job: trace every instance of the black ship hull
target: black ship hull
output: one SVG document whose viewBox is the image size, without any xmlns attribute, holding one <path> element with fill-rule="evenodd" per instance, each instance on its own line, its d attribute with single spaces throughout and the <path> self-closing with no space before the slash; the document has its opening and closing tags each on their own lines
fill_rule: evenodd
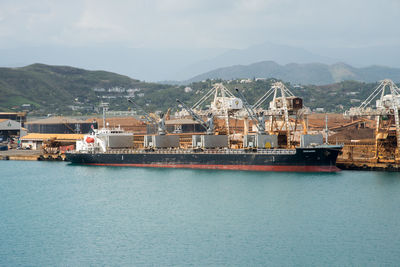
<svg viewBox="0 0 400 267">
<path fill-rule="evenodd" d="M 325 146 L 327 147 L 287 149 L 259 150 L 255 152 L 242 150 L 217 150 L 203 151 L 177 150 L 151 151 L 125 150 L 111 151 L 104 153 L 86 153 L 74 152 L 66 154 L 66 160 L 74 164 L 117 166 L 148 167 L 169 168 L 221 169 L 230 170 L 274 171 L 313 172 L 334 172 L 339 170 L 336 166 L 336 159 L 341 150 L 341 146 Z"/>
</svg>

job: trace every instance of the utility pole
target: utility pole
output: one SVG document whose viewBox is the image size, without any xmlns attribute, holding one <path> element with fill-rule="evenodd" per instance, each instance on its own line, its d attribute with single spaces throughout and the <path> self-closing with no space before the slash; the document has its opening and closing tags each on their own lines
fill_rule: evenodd
<svg viewBox="0 0 400 267">
<path fill-rule="evenodd" d="M 19 134 L 18 147 L 22 146 L 21 145 L 21 139 L 22 135 L 21 137 L 22 133 L 21 135 L 22 129 L 22 116 L 20 116 L 20 121 Z"/>
</svg>

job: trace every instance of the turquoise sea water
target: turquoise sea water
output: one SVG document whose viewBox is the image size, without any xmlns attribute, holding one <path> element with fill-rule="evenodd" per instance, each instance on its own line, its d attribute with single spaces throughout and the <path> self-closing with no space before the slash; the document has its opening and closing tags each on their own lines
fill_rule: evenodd
<svg viewBox="0 0 400 267">
<path fill-rule="evenodd" d="M 0 266 L 188 266 L 400 266 L 400 173 L 364 172 L 342 172 L 335 174 L 239 172 L 231 171 L 188 170 L 76 166 L 61 162 L 42 162 L 0 161 Z"/>
</svg>

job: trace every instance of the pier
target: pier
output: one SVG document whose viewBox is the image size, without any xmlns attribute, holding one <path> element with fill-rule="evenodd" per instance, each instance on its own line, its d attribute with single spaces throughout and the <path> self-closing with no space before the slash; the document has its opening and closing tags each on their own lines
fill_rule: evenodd
<svg viewBox="0 0 400 267">
<path fill-rule="evenodd" d="M 11 149 L 13 150 L 0 151 L 0 160 L 26 160 L 33 161 L 38 160 L 41 154 L 41 151 L 35 150 L 23 150 Z"/>
</svg>

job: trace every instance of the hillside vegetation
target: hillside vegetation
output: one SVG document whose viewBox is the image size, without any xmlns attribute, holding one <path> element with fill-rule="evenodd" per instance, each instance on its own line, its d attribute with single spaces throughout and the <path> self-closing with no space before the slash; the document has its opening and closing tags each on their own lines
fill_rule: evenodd
<svg viewBox="0 0 400 267">
<path fill-rule="evenodd" d="M 177 109 L 176 99 L 178 98 L 190 105 L 197 101 L 211 88 L 213 83 L 225 81 L 208 79 L 200 82 L 194 82 L 186 86 L 169 85 L 143 82 L 113 73 L 102 71 L 92 71 L 64 66 L 51 66 L 40 64 L 36 64 L 21 68 L 0 68 L 0 111 L 19 111 L 23 109 L 29 109 L 31 115 L 44 115 L 48 114 L 69 115 L 78 115 L 98 113 L 98 107 L 101 102 L 108 102 L 111 110 L 126 111 L 131 109 L 136 110 L 132 105 L 128 103 L 127 98 L 132 98 L 148 112 L 165 111 L 169 108 Z M 345 81 L 326 85 L 312 85 L 302 86 L 286 83 L 295 95 L 304 98 L 304 104 L 312 109 L 323 108 L 327 111 L 341 112 L 352 106 L 357 106 L 370 94 L 377 83 L 365 83 L 353 81 Z M 224 83 L 233 93 L 235 87 L 244 90 L 248 103 L 253 103 L 265 93 L 276 79 L 271 78 L 258 80 L 253 79 L 243 80 L 235 80 Z M 30 108 L 25 106 L 20 106 L 24 104 L 31 104 Z M 205 104 L 210 104 L 211 100 Z"/>
<path fill-rule="evenodd" d="M 101 98 L 96 92 L 96 90 L 107 90 L 111 89 L 118 90 L 118 88 L 131 89 L 140 88 L 141 90 L 150 89 L 162 89 L 166 87 L 161 85 L 142 82 L 130 78 L 126 76 L 104 71 L 90 71 L 82 69 L 65 66 L 52 66 L 41 64 L 35 64 L 20 68 L 0 68 L 0 111 L 18 110 L 22 104 L 31 104 L 33 113 L 43 114 L 48 113 L 71 113 L 72 109 L 80 110 L 86 113 L 94 110 L 101 101 L 108 102 L 108 98 Z"/>
</svg>

